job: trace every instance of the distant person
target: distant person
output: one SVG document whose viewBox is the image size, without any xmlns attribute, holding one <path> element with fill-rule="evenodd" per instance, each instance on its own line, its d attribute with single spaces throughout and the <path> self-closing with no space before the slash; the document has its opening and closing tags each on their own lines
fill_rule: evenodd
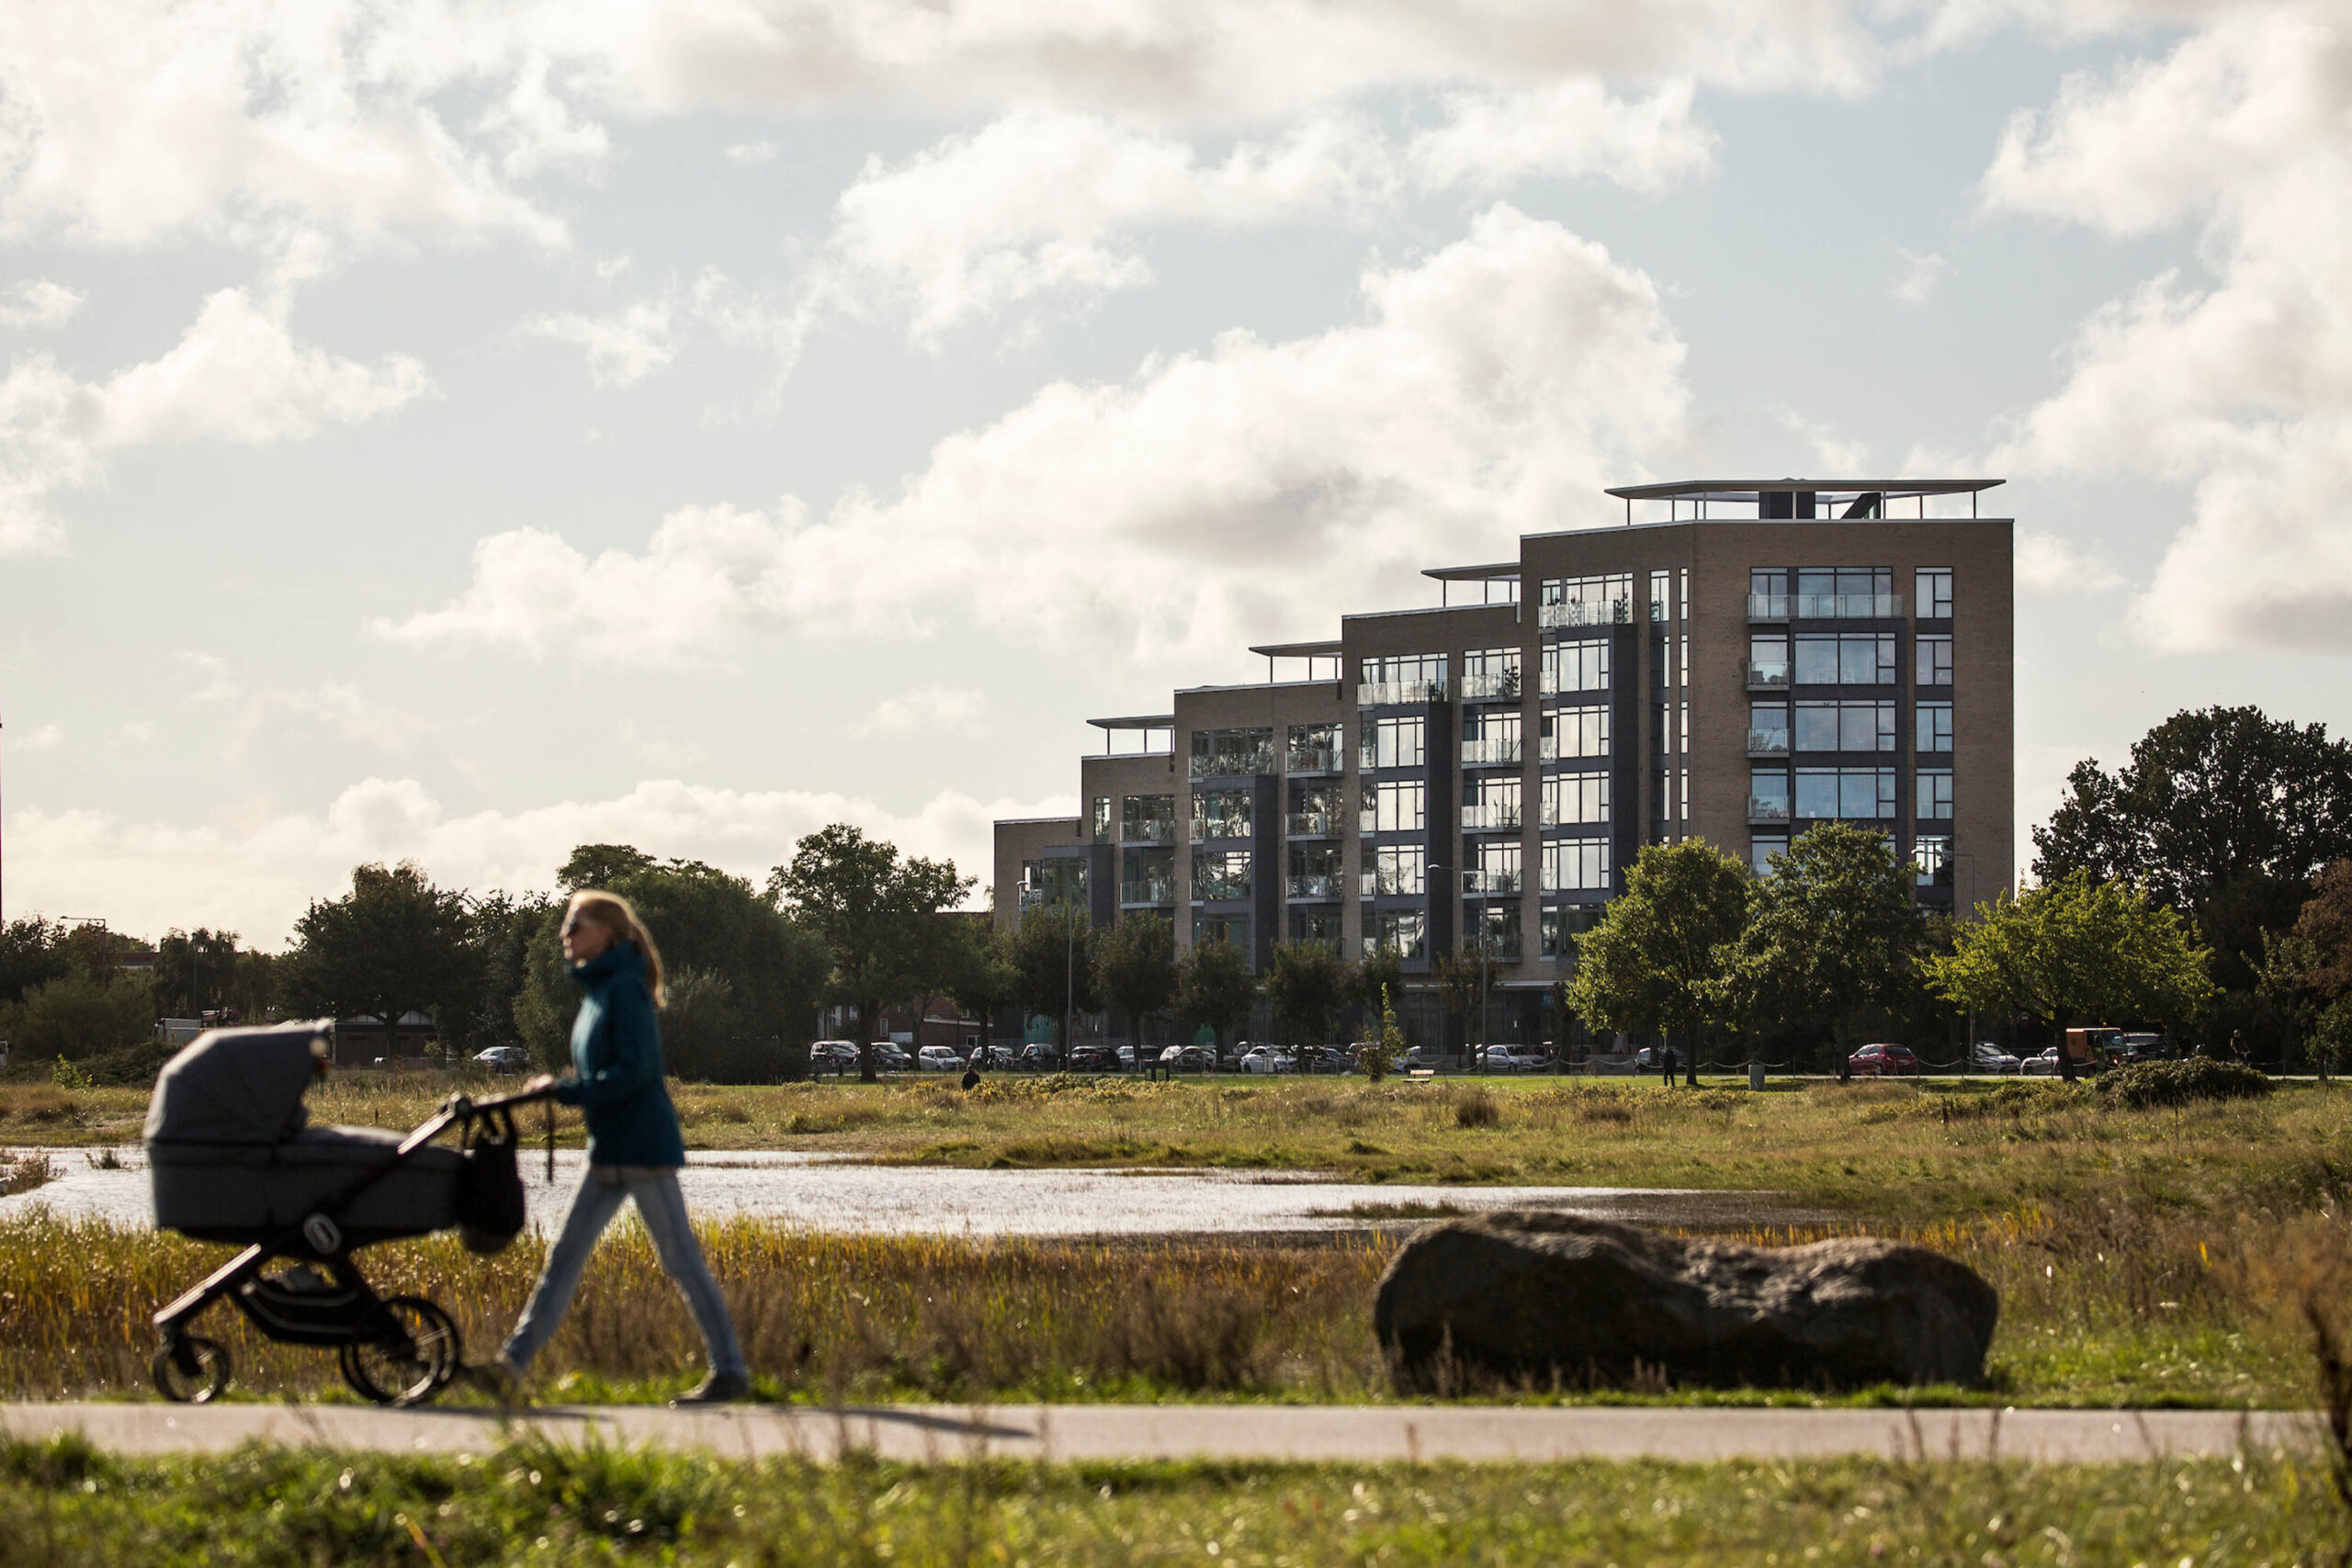
<svg viewBox="0 0 2352 1568">
<path fill-rule="evenodd" d="M 2233 1029 L 2230 1036 L 2229 1048 L 2232 1059 L 2240 1065 L 2246 1065 L 2249 1059 L 2243 1040 L 2241 1032 Z"/>
<path fill-rule="evenodd" d="M 542 1074 L 525 1088 L 552 1089 L 557 1101 L 582 1108 L 587 1127 L 587 1168 L 538 1280 L 496 1363 L 479 1380 L 501 1396 L 514 1398 L 573 1298 L 590 1252 L 626 1199 L 634 1201 L 665 1270 L 683 1292 L 706 1344 L 711 1371 L 702 1383 L 673 1403 L 693 1404 L 732 1402 L 751 1393 L 746 1365 L 727 1305 L 690 1226 L 677 1178 L 685 1156 L 680 1127 L 664 1084 L 658 1015 L 663 998 L 662 961 L 650 937 L 626 898 L 585 889 L 572 896 L 560 931 L 563 953 L 584 997 L 571 1037 L 574 1075 L 560 1080 Z"/>
<path fill-rule="evenodd" d="M 1663 1047 L 1660 1057 L 1662 1067 L 1662 1082 L 1668 1087 L 1672 1087 L 1675 1081 L 1679 1062 L 1675 1047 L 1669 1043 Z"/>
</svg>

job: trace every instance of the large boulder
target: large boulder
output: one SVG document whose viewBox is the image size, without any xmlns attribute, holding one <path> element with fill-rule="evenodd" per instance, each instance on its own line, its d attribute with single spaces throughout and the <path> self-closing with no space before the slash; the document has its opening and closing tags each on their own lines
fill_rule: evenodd
<svg viewBox="0 0 2352 1568">
<path fill-rule="evenodd" d="M 1440 1224 L 1415 1235 L 1391 1261 L 1377 1288 L 1374 1330 L 1401 1388 L 1442 1392 L 1487 1378 L 1576 1387 L 1673 1384 L 1850 1388 L 1869 1384 L 1979 1383 L 1999 1307 L 1996 1291 L 1972 1269 L 1924 1248 L 1857 1236 L 1781 1249 L 1671 1238 L 1623 1225 L 1541 1211 L 1506 1211 Z"/>
</svg>

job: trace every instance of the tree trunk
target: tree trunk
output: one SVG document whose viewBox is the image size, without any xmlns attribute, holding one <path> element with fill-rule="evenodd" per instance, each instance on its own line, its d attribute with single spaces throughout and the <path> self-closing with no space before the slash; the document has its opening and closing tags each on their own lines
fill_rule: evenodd
<svg viewBox="0 0 2352 1568">
<path fill-rule="evenodd" d="M 1686 1024 L 1685 1035 L 1688 1053 L 1685 1065 L 1685 1087 L 1696 1088 L 1699 1084 L 1697 1066 L 1701 1038 L 1701 1023 L 1694 1018 Z"/>
<path fill-rule="evenodd" d="M 871 1000 L 862 999 L 854 1005 L 859 1038 L 856 1042 L 861 1083 L 871 1084 L 878 1082 L 877 1073 L 874 1057 L 872 1035 L 879 1010 L 879 1003 Z"/>
<path fill-rule="evenodd" d="M 2061 1016 L 2054 1021 L 2053 1027 L 2060 1075 L 2063 1081 L 2069 1084 L 2078 1081 L 2078 1077 L 2071 1053 L 2064 1017 Z"/>
<path fill-rule="evenodd" d="M 1850 1083 L 1852 1075 L 1849 1058 L 1851 1054 L 1849 1023 L 1842 1021 L 1833 1028 L 1833 1046 L 1837 1059 L 1836 1063 L 1838 1078 L 1840 1083 Z"/>
</svg>

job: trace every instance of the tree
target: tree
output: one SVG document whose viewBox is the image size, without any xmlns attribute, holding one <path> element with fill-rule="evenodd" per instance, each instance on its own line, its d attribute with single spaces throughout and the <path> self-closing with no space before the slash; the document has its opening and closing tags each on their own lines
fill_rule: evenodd
<svg viewBox="0 0 2352 1568">
<path fill-rule="evenodd" d="M 1331 944 L 1317 942 L 1275 943 L 1262 987 L 1282 1040 L 1288 1044 L 1321 1044 L 1329 1036 L 1332 1021 L 1348 983 L 1348 973 Z"/>
<path fill-rule="evenodd" d="M 1403 992 L 1401 955 L 1393 945 L 1381 945 L 1365 953 L 1350 970 L 1347 999 L 1363 1010 L 1366 1034 L 1377 1027 L 1384 1010 L 1391 1006 L 1394 998 Z"/>
<path fill-rule="evenodd" d="M 938 918 L 946 927 L 947 944 L 940 989 L 981 1021 L 983 1044 L 988 1043 L 996 1013 L 1019 1000 L 1019 975 L 1012 964 L 1008 944 L 995 928 L 992 916 L 985 910 L 945 914 Z"/>
<path fill-rule="evenodd" d="M 1102 937 L 1096 954 L 1096 987 L 1105 1006 L 1127 1021 L 1137 1069 L 1142 1067 L 1145 1049 L 1144 1019 L 1167 1010 L 1176 998 L 1179 975 L 1172 924 L 1166 917 L 1146 911 L 1127 914 Z"/>
<path fill-rule="evenodd" d="M 2291 927 L 2313 875 L 2331 862 L 2352 855 L 2352 744 L 2328 740 L 2324 726 L 2268 720 L 2257 707 L 2215 708 L 2177 714 L 2133 744 L 2130 763 L 2109 774 L 2086 759 L 2070 773 L 2068 795 L 2046 827 L 2035 829 L 2035 877 L 2047 886 L 2079 870 L 2099 880 L 2128 878 L 2159 901 L 2189 916 L 2216 954 L 2216 979 L 2233 991 L 2251 988 L 2262 956 L 2262 936 Z"/>
<path fill-rule="evenodd" d="M 1997 1012 L 2024 1012 L 2043 1021 L 2057 1032 L 2061 1071 L 2070 1081 L 2075 1076 L 2064 1032 L 2071 1023 L 2179 1021 L 2196 1012 L 2212 995 L 2208 951 L 2197 945 L 2188 921 L 2127 880 L 2099 878 L 2079 870 L 2014 898 L 2006 892 L 1973 922 L 1956 931 L 1954 951 L 1928 960 L 1929 987 L 1954 1005 Z"/>
<path fill-rule="evenodd" d="M 2323 1077 L 2339 1061 L 2342 1046 L 2352 1039 L 2352 860 L 2338 860 L 2317 875 L 2292 931 L 2268 939 L 2258 990 L 2267 1003 L 2293 1021 L 2298 1033 L 2307 1036 L 2312 1060 Z"/>
<path fill-rule="evenodd" d="M 105 983 L 85 973 L 70 972 L 32 986 L 19 1000 L 0 1006 L 0 1036 L 28 1059 L 49 1056 L 77 1060 L 149 1039 L 154 1018 L 152 987 L 145 981 L 123 976 Z"/>
<path fill-rule="evenodd" d="M 0 1005 L 20 1000 L 28 988 L 66 974 L 72 963 L 61 945 L 64 931 L 62 924 L 34 917 L 9 921 L 0 929 Z"/>
<path fill-rule="evenodd" d="M 1094 1010 L 1101 1002 L 1095 989 L 1097 934 L 1085 909 L 1077 904 L 1057 902 L 1023 910 L 1011 943 L 1011 961 L 1018 977 L 1017 995 L 1026 1013 L 1045 1012 L 1055 1020 L 1057 1038 L 1066 1059 L 1071 1015 Z"/>
<path fill-rule="evenodd" d="M 1755 883 L 1747 919 L 1732 953 L 1727 988 L 1733 1015 L 1750 1027 L 1806 1021 L 1829 1024 L 1841 1078 L 1860 1025 L 1874 1010 L 1895 1008 L 1918 979 L 1916 956 L 1924 926 L 1914 897 L 1915 867 L 1875 830 L 1826 822 L 1805 830 L 1775 860 L 1773 874 Z M 1590 963 L 1590 935 L 1582 943 L 1583 962 Z"/>
<path fill-rule="evenodd" d="M 953 862 L 905 857 L 888 841 L 869 839 L 857 827 L 836 823 L 798 840 L 792 862 L 771 872 L 766 893 L 821 937 L 830 957 L 829 995 L 851 1007 L 856 1021 L 862 1081 L 876 1081 L 872 1039 L 884 1002 L 938 987 L 941 950 L 925 920 L 959 904 L 975 882 L 958 874 Z"/>
<path fill-rule="evenodd" d="M 1491 993 L 1503 973 L 1503 965 L 1490 955 L 1476 948 L 1461 948 L 1439 957 L 1432 965 L 1432 975 L 1452 1015 L 1463 1020 L 1465 1042 L 1472 1032 L 1467 1025 L 1471 1014 Z M 1478 1033 L 1483 1037 L 1483 1021 Z"/>
<path fill-rule="evenodd" d="M 1404 1038 L 1394 1011 L 1394 990 L 1381 994 L 1376 1027 L 1371 1032 L 1373 1037 L 1363 1043 L 1357 1054 L 1358 1063 L 1370 1082 L 1381 1082 L 1395 1069 L 1404 1050 Z"/>
<path fill-rule="evenodd" d="M 586 889 L 613 890 L 618 882 L 628 876 L 657 868 L 660 863 L 654 857 L 629 845 L 599 843 L 577 845 L 558 873 L 558 886 L 566 894 Z"/>
<path fill-rule="evenodd" d="M 1613 1031 L 1682 1032 L 1687 1047 L 1687 1081 L 1695 1085 L 1702 1029 L 1727 1017 L 1727 982 L 1748 911 L 1753 880 L 1740 862 L 1695 838 L 1679 843 L 1646 845 L 1627 872 L 1624 891 L 1607 905 L 1598 924 L 1579 940 L 1577 965 L 1568 986 L 1569 1006 L 1576 1013 Z"/>
<path fill-rule="evenodd" d="M 516 1001 L 529 983 L 533 939 L 552 921 L 560 923 L 560 905 L 545 895 L 494 892 L 469 899 L 470 963 L 468 967 L 470 984 L 448 1004 L 443 1024 L 444 1035 L 468 1053 L 521 1040 Z"/>
<path fill-rule="evenodd" d="M 354 868 L 351 893 L 333 902 L 313 901 L 296 925 L 297 944 L 288 959 L 283 987 L 297 1010 L 340 1018 L 370 1013 L 383 1021 L 389 1047 L 401 1019 L 413 1011 L 430 1013 L 463 998 L 473 980 L 470 921 L 462 894 L 435 887 L 413 862 L 390 867 L 370 863 Z"/>
<path fill-rule="evenodd" d="M 1214 941 L 1194 942 L 1181 962 L 1177 1005 L 1180 1015 L 1188 1022 L 1214 1030 L 1221 1052 L 1227 1033 L 1246 1026 L 1258 988 L 1239 949 L 1221 936 Z"/>
</svg>

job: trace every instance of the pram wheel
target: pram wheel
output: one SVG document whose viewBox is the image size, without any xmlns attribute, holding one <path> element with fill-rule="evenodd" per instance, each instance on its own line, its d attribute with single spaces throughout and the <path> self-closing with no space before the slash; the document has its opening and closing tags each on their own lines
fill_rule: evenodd
<svg viewBox="0 0 2352 1568">
<path fill-rule="evenodd" d="M 452 1319 L 432 1301 L 413 1296 L 394 1296 L 380 1303 L 389 1331 L 376 1338 L 356 1340 L 342 1347 L 339 1359 L 345 1380 L 356 1392 L 379 1404 L 406 1405 L 428 1400 L 447 1383 L 460 1361 L 459 1332 Z"/>
<path fill-rule="evenodd" d="M 169 1344 L 159 1349 L 150 1366 L 155 1388 L 166 1400 L 175 1403 L 199 1404 L 209 1402 L 227 1388 L 231 1375 L 231 1359 L 224 1347 L 210 1339 L 194 1336 L 182 1336 L 175 1345 Z"/>
</svg>

